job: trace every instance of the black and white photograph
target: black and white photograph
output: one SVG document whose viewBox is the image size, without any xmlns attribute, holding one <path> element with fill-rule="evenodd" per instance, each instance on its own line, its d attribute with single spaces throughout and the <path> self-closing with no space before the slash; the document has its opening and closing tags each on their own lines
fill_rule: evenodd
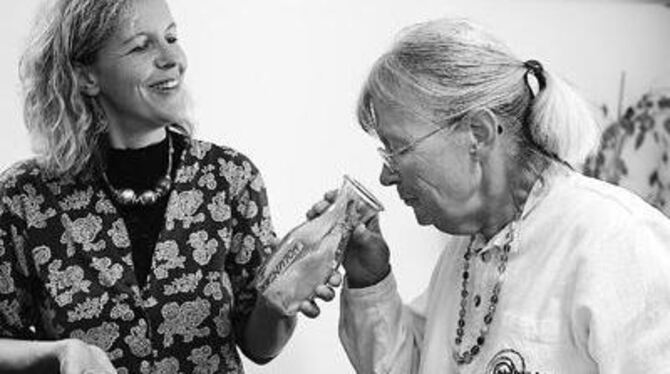
<svg viewBox="0 0 670 374">
<path fill-rule="evenodd" d="M 0 18 L 0 318 L 0 373 L 107 374 L 642 374 L 670 373 L 670 0 L 25 0 L 4 2 Z"/>
</svg>

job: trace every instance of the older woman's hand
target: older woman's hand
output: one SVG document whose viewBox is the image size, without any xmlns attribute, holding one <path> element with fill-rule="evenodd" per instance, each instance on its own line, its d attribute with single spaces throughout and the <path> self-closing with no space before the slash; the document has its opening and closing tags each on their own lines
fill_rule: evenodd
<svg viewBox="0 0 670 374">
<path fill-rule="evenodd" d="M 343 263 L 346 273 L 347 283 L 350 288 L 362 288 L 376 284 L 390 273 L 389 250 L 380 230 L 378 214 L 374 216 L 365 223 L 361 223 L 354 229 L 345 252 Z M 326 193 L 323 199 L 314 205 L 307 213 L 307 219 L 314 219 L 327 210 L 337 197 L 337 191 L 333 190 Z M 370 209 L 363 206 L 359 206 L 359 210 Z M 362 217 L 368 212 L 360 211 Z"/>
</svg>

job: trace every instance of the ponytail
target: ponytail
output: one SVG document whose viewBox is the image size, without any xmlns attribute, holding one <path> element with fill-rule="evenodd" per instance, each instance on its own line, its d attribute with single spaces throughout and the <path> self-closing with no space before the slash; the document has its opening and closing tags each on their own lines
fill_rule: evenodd
<svg viewBox="0 0 670 374">
<path fill-rule="evenodd" d="M 557 76 L 549 73 L 540 66 L 539 70 L 535 68 L 529 68 L 529 72 L 532 72 L 540 83 L 540 88 L 531 105 L 529 122 L 531 139 L 550 154 L 574 167 L 580 166 L 589 154 L 596 149 L 600 138 L 601 125 L 585 100 L 567 83 Z M 523 66 L 528 66 L 528 62 Z"/>
</svg>

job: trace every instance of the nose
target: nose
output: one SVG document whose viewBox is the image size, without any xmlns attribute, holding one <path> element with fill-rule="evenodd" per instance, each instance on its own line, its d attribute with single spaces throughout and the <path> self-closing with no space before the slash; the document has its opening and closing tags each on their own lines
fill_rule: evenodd
<svg viewBox="0 0 670 374">
<path fill-rule="evenodd" d="M 393 185 L 398 184 L 400 179 L 399 174 L 391 169 L 387 166 L 383 164 L 379 179 L 381 184 L 384 186 L 389 186 Z"/>
<path fill-rule="evenodd" d="M 178 45 L 164 44 L 160 49 L 159 55 L 156 58 L 155 63 L 157 68 L 164 70 L 168 70 L 176 67 L 182 72 L 184 71 L 187 65 L 186 58 L 184 53 L 182 49 Z"/>
</svg>

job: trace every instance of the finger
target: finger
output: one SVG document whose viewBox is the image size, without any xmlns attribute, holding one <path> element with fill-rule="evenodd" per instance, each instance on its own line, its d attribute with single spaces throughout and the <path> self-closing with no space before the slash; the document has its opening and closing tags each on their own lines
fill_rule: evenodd
<svg viewBox="0 0 670 374">
<path fill-rule="evenodd" d="M 311 318 L 315 318 L 320 314 L 320 310 L 316 304 L 315 302 L 307 300 L 308 301 L 303 301 L 300 306 L 300 310 L 306 317 Z"/>
<path fill-rule="evenodd" d="M 115 374 L 117 373 L 115 369 L 99 368 L 92 368 L 88 369 L 84 369 L 83 374 Z"/>
<path fill-rule="evenodd" d="M 306 214 L 308 219 L 312 219 L 320 215 L 328 209 L 332 204 L 331 202 L 324 200 L 322 200 L 317 203 L 313 205 L 311 209 Z"/>
<path fill-rule="evenodd" d="M 324 194 L 324 199 L 332 203 L 333 202 L 336 200 L 338 194 L 338 190 L 330 190 Z"/>
<path fill-rule="evenodd" d="M 352 239 L 357 242 L 361 242 L 364 241 L 367 236 L 367 232 L 368 230 L 364 224 L 363 223 L 359 223 L 354 229 L 352 233 Z"/>
<path fill-rule="evenodd" d="M 315 288 L 315 296 L 325 301 L 331 301 L 335 296 L 335 291 L 330 287 L 326 285 L 320 285 Z"/>
<path fill-rule="evenodd" d="M 280 243 L 281 241 L 282 240 L 273 234 L 270 238 L 270 246 L 275 247 L 277 247 Z"/>
<path fill-rule="evenodd" d="M 105 373 L 109 372 L 116 373 L 116 370 L 110 360 L 109 357 L 105 351 L 99 347 L 94 345 L 90 345 L 92 352 L 92 356 L 97 360 L 97 364 L 102 368 L 96 373 Z"/>
<path fill-rule="evenodd" d="M 366 222 L 366 226 L 368 230 L 373 232 L 376 233 L 381 234 L 381 231 L 379 219 L 379 214 L 375 214 L 371 219 Z"/>
<path fill-rule="evenodd" d="M 365 224 L 360 224 L 356 226 L 352 234 L 352 238 L 353 242 L 365 247 L 372 245 L 376 242 L 383 239 L 379 227 L 378 221 L 379 220 L 375 219 L 366 226 Z"/>
<path fill-rule="evenodd" d="M 326 211 L 332 204 L 332 202 L 326 200 L 322 200 L 313 206 L 313 208 L 316 212 L 319 215 Z"/>
<path fill-rule="evenodd" d="M 306 212 L 306 216 L 308 220 L 310 220 L 314 218 L 318 215 L 316 211 L 314 206 L 313 206 Z"/>
<path fill-rule="evenodd" d="M 366 223 L 378 213 L 378 211 L 374 209 L 369 205 L 368 204 L 361 201 L 357 201 L 356 206 L 356 212 L 360 218 L 362 222 Z"/>
<path fill-rule="evenodd" d="M 329 278 L 327 284 L 332 287 L 338 287 L 341 285 L 342 281 L 342 276 L 339 271 L 335 271 Z"/>
<path fill-rule="evenodd" d="M 371 209 L 368 208 L 368 205 L 360 201 L 357 201 L 355 206 L 357 214 L 362 217 L 365 217 L 367 212 Z"/>
</svg>

